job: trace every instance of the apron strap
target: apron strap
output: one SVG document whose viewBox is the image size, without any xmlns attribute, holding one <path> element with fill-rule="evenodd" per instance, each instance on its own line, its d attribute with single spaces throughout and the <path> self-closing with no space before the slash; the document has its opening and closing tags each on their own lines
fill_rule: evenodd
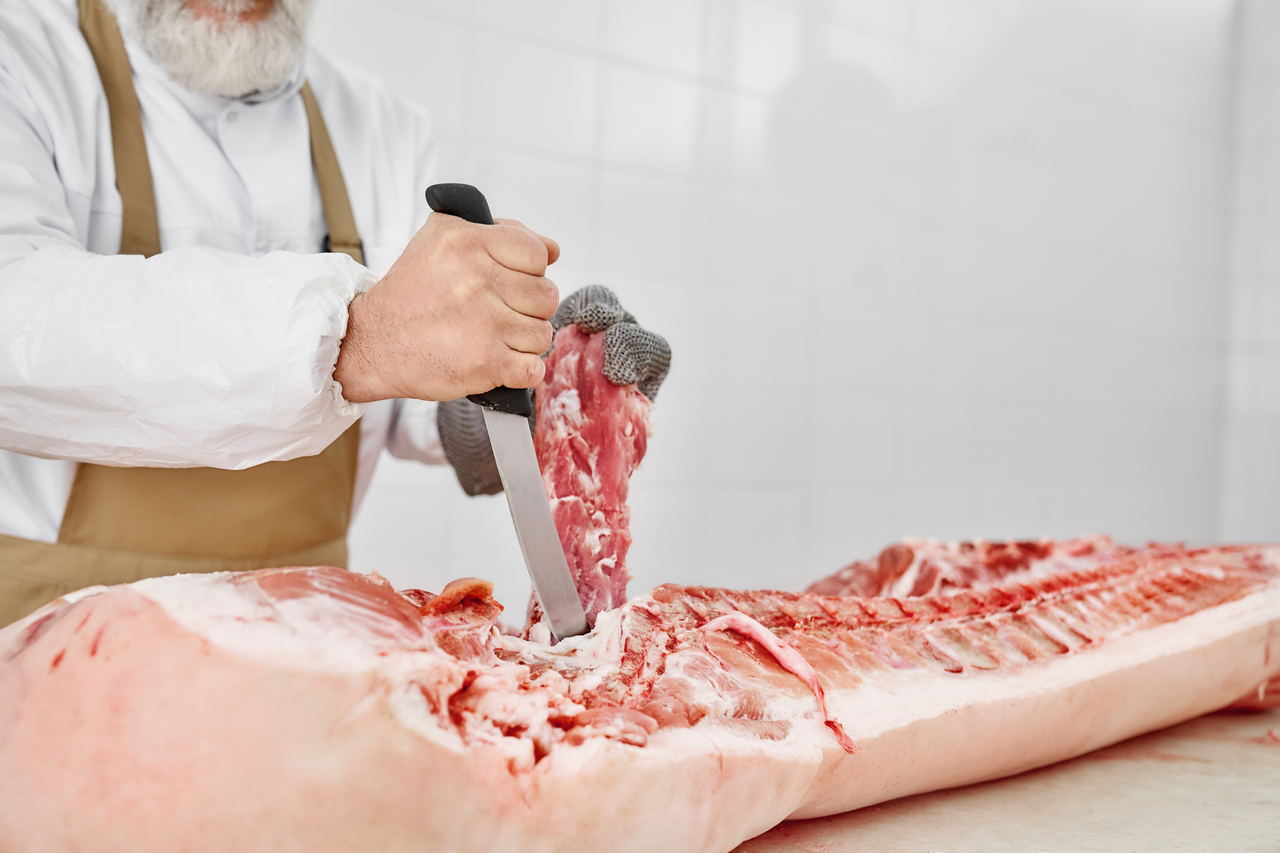
<svg viewBox="0 0 1280 853">
<path fill-rule="evenodd" d="M 102 0 L 79 0 L 80 27 L 97 66 L 107 100 L 118 189 L 122 198 L 123 214 L 120 254 L 139 254 L 149 257 L 160 253 L 161 247 L 153 183 L 139 105 L 132 78 L 132 71 L 117 21 Z M 308 82 L 304 82 L 300 92 L 308 120 L 311 154 L 329 234 L 325 238 L 324 250 L 348 254 L 359 263 L 364 264 L 363 250 L 342 171 L 318 104 Z"/>
<path fill-rule="evenodd" d="M 346 253 L 358 263 L 364 264 L 363 249 L 352 210 L 345 181 L 322 114 L 308 81 L 304 81 L 300 91 L 309 124 L 311 153 L 325 217 L 329 232 L 325 241 L 324 251 Z"/>
<path fill-rule="evenodd" d="M 161 248 L 154 191 L 138 99 L 132 81 L 132 71 L 116 19 L 101 0 L 79 0 L 79 24 L 97 66 L 106 97 L 109 114 L 117 185 L 122 200 L 123 214 L 120 253 L 150 257 L 160 253 Z"/>
</svg>

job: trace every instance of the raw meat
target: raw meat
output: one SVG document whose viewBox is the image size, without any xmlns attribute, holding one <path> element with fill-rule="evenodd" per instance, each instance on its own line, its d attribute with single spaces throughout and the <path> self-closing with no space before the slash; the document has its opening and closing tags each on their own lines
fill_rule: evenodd
<svg viewBox="0 0 1280 853">
<path fill-rule="evenodd" d="M 599 376 L 602 340 L 562 329 L 539 398 L 538 450 L 557 523 L 595 631 L 551 646 L 494 629 L 500 611 L 485 580 L 458 580 L 436 595 L 332 568 L 267 569 L 243 574 L 185 575 L 80 591 L 0 631 L 0 853 L 224 851 L 725 851 L 785 819 L 824 815 L 918 792 L 1010 774 L 1078 754 L 1227 705 L 1245 695 L 1261 704 L 1280 667 L 1280 548 L 1119 548 L 1104 538 L 1010 543 L 899 543 L 873 563 L 856 563 L 803 594 L 665 585 L 626 604 L 627 478 L 645 452 L 648 404 L 633 388 L 614 388 Z"/>
<path fill-rule="evenodd" d="M 1133 553 L 1135 549 L 1115 545 L 1107 536 L 1093 536 L 1058 542 L 1051 540 L 989 542 L 982 541 L 943 543 L 933 540 L 907 539 L 886 548 L 873 562 L 855 561 L 832 576 L 811 584 L 806 592 L 839 596 L 917 596 L 932 593 L 949 594 L 962 589 L 981 589 L 1016 575 L 1023 577 L 1037 577 L 1071 570 L 1101 566 Z"/>
<path fill-rule="evenodd" d="M 0 848 L 7 851 L 502 850 L 723 851 L 785 819 L 834 813 L 917 792 L 1005 775 L 1066 758 L 1227 705 L 1280 672 L 1280 548 L 1151 548 L 1092 565 L 1050 571 L 1034 560 L 979 588 L 913 597 L 848 597 L 666 586 L 598 616 L 594 633 L 550 647 L 493 631 L 497 611 L 483 581 L 458 581 L 437 596 L 411 590 L 398 596 L 381 580 L 329 569 L 272 569 L 241 575 L 178 576 L 95 590 L 52 605 L 0 633 Z"/>
<path fill-rule="evenodd" d="M 624 561 L 631 541 L 627 500 L 629 478 L 646 453 L 650 404 L 634 385 L 615 386 L 603 376 L 605 334 L 587 335 L 571 324 L 557 332 L 553 349 L 545 364 L 545 376 L 536 393 L 537 415 L 535 446 L 556 524 L 589 624 L 594 626 L 598 613 L 624 605 L 629 577 Z M 541 612 L 533 600 L 530 615 L 531 625 L 541 620 Z"/>
</svg>

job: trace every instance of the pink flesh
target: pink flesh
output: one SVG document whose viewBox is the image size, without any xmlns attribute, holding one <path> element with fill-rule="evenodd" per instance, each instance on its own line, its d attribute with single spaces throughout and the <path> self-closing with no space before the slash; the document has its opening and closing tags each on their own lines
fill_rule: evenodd
<svg viewBox="0 0 1280 853">
<path fill-rule="evenodd" d="M 535 445 L 556 524 L 589 623 L 593 625 L 599 613 L 625 604 L 628 575 L 624 561 L 631 542 L 627 498 L 629 478 L 645 454 L 650 404 L 634 385 L 615 386 L 604 377 L 604 333 L 587 335 L 573 325 L 558 331 L 553 349 L 545 363 L 546 373 L 536 392 L 537 414 Z M 531 610 L 531 624 L 541 617 L 535 603 Z"/>
<path fill-rule="evenodd" d="M 905 540 L 888 547 L 873 561 L 855 561 L 831 576 L 811 584 L 805 592 L 839 596 L 914 596 L 936 593 L 948 594 L 958 590 L 983 588 L 1014 576 L 1056 572 L 1106 564 L 1132 553 L 1135 549 L 1115 545 L 1104 535 L 1057 542 L 1048 540 L 993 542 L 983 541 L 943 543 L 931 540 Z"/>
</svg>

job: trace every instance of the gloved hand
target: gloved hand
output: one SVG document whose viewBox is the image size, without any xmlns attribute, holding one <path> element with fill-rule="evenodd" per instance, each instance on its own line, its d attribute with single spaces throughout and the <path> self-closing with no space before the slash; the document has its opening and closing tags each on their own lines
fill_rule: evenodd
<svg viewBox="0 0 1280 853">
<path fill-rule="evenodd" d="M 469 496 L 498 494 L 503 489 L 481 407 L 463 397 L 454 400 L 439 402 L 437 409 L 437 428 L 445 456 L 452 467 L 463 490 Z"/>
<path fill-rule="evenodd" d="M 564 298 L 550 321 L 555 331 L 572 324 L 588 333 L 605 331 L 603 375 L 616 385 L 637 384 L 639 391 L 652 401 L 669 370 L 671 354 L 670 346 L 664 338 L 639 326 L 633 316 L 623 308 L 612 290 L 600 285 L 589 285 Z M 495 494 L 503 490 L 480 407 L 464 398 L 438 404 L 437 426 L 446 457 L 454 469 L 462 488 L 468 495 Z"/>
<path fill-rule="evenodd" d="M 639 326 L 634 316 L 625 310 L 611 290 L 601 285 L 588 285 L 565 298 L 549 321 L 556 332 L 568 325 L 575 325 L 586 333 L 605 331 L 604 350 L 605 354 L 604 375 L 615 385 L 637 384 L 640 391 L 652 402 L 669 369 L 671 356 L 670 346 L 664 338 Z"/>
</svg>

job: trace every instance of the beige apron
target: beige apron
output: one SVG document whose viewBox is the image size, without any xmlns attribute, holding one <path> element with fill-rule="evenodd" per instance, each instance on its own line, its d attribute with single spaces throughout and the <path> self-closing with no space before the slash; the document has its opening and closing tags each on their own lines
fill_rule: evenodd
<svg viewBox="0 0 1280 853">
<path fill-rule="evenodd" d="M 244 570 L 269 566 L 318 564 L 346 566 L 346 542 L 358 462 L 359 426 L 357 422 L 319 455 L 282 462 L 270 462 L 247 470 L 126 468 L 79 464 L 56 545 L 0 535 L 0 626 L 10 623 L 60 595 L 94 584 L 110 585 L 174 573 Z M 95 60 L 107 97 L 118 188 L 124 205 L 120 254 L 158 255 L 160 242 L 151 173 L 132 73 L 116 21 L 100 0 L 79 0 L 80 26 Z M 311 88 L 304 82 L 301 92 L 310 128 L 311 152 L 329 233 L 325 246 L 363 263 L 361 244 L 336 155 Z"/>
</svg>

